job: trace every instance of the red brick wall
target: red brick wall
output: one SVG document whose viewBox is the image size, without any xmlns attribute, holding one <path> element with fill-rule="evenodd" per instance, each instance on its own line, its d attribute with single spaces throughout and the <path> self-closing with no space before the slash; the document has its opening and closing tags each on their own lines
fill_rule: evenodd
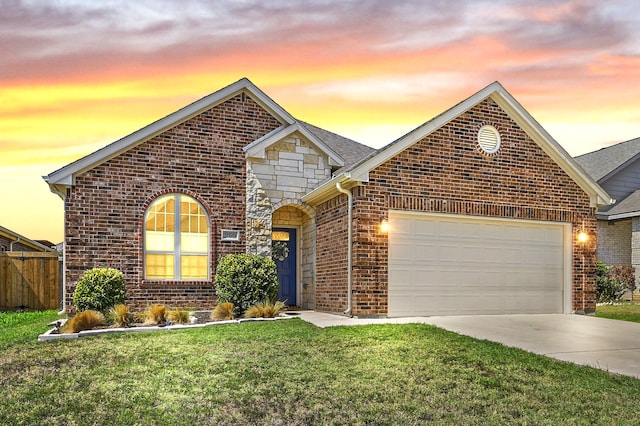
<svg viewBox="0 0 640 426">
<path fill-rule="evenodd" d="M 347 308 L 347 244 L 348 240 L 347 229 L 347 195 L 341 195 L 320 205 L 316 209 L 316 302 L 315 309 L 320 311 L 341 312 Z"/>
<path fill-rule="evenodd" d="M 569 222 L 573 223 L 574 237 L 582 226 L 591 234 L 591 242 L 595 241 L 595 219 L 586 194 L 493 101 L 488 99 L 370 172 L 368 184 L 354 190 L 354 301 L 353 314 L 358 315 L 384 315 L 387 311 L 387 237 L 379 232 L 378 227 L 381 221 L 387 218 L 389 209 L 408 210 Z M 585 266 L 582 265 L 583 248 L 574 244 L 573 310 L 595 311 L 595 292 L 593 276 L 595 261 L 595 245 L 591 244 L 584 249 Z M 493 125 L 500 131 L 502 140 L 498 155 L 488 156 L 480 153 L 476 144 L 477 131 L 485 124 Z M 583 272 L 587 290 L 583 291 Z M 319 240 L 318 253 L 323 249 Z M 322 286 L 318 275 L 318 289 Z M 341 290 L 346 293 L 346 284 Z"/>
<path fill-rule="evenodd" d="M 171 306 L 196 307 L 211 307 L 215 301 L 213 277 L 217 260 L 226 254 L 245 251 L 245 158 L 241 148 L 281 125 L 248 96 L 240 94 L 223 103 L 177 126 L 77 177 L 74 187 L 65 200 L 66 224 L 65 234 L 67 271 L 67 304 L 72 305 L 72 294 L 77 281 L 85 270 L 94 267 L 113 267 L 123 271 L 127 284 L 128 304 L 135 308 L 141 308 L 151 303 L 161 303 Z M 212 247 L 211 280 L 195 282 L 143 282 L 143 250 L 142 241 L 143 219 L 147 206 L 160 195 L 172 192 L 184 193 L 199 200 L 209 215 Z M 241 229 L 241 240 L 237 242 L 220 242 L 220 229 Z"/>
</svg>

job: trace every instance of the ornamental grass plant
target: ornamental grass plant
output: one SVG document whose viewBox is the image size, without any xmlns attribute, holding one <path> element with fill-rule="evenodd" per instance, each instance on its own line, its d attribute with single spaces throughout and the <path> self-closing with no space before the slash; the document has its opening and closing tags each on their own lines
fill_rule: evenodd
<svg viewBox="0 0 640 426">
<path fill-rule="evenodd" d="M 244 318 L 274 318 L 278 316 L 286 307 L 285 303 L 281 301 L 264 301 L 257 304 L 248 308 L 245 312 Z"/>
<path fill-rule="evenodd" d="M 144 325 L 158 325 L 166 323 L 167 317 L 167 310 L 166 306 L 158 304 L 153 304 L 145 310 L 144 317 L 145 318 Z"/>
<path fill-rule="evenodd" d="M 67 321 L 61 328 L 61 332 L 64 334 L 71 334 L 86 330 L 90 330 L 96 327 L 105 325 L 106 321 L 104 316 L 101 312 L 93 310 L 86 310 L 78 313 Z"/>
<path fill-rule="evenodd" d="M 166 318 L 173 323 L 178 324 L 186 324 L 190 322 L 189 314 L 188 310 L 181 308 L 177 307 L 171 309 L 167 311 Z"/>
<path fill-rule="evenodd" d="M 234 304 L 230 302 L 223 302 L 218 304 L 217 304 L 211 313 L 211 319 L 215 321 L 231 320 L 234 319 Z"/>
<path fill-rule="evenodd" d="M 122 328 L 127 327 L 131 324 L 132 320 L 132 315 L 129 309 L 126 305 L 122 304 L 117 304 L 109 309 L 107 316 L 108 319 L 112 322 L 114 327 L 120 327 Z"/>
</svg>

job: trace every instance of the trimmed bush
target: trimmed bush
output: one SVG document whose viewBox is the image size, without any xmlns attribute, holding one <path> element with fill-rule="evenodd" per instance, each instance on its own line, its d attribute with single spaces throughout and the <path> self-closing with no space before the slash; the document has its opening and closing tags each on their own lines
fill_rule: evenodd
<svg viewBox="0 0 640 426">
<path fill-rule="evenodd" d="M 78 312 L 89 310 L 96 310 L 104 313 L 110 308 L 118 304 L 124 304 L 126 297 L 126 291 L 124 278 L 123 274 L 119 270 L 111 268 L 94 268 L 85 272 L 77 284 L 73 296 L 74 303 Z"/>
<path fill-rule="evenodd" d="M 250 254 L 228 254 L 221 259 L 216 269 L 216 293 L 220 302 L 230 302 L 234 304 L 234 315 L 240 318 L 249 307 L 265 300 L 273 300 L 277 297 L 278 285 L 277 268 L 275 263 L 271 258 Z"/>
</svg>

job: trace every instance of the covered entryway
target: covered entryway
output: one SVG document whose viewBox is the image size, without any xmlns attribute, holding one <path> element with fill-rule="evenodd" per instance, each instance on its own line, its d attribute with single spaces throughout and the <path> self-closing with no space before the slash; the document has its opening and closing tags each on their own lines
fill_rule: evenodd
<svg viewBox="0 0 640 426">
<path fill-rule="evenodd" d="M 315 257 L 315 224 L 312 215 L 314 211 L 303 205 L 295 203 L 278 207 L 272 214 L 272 252 L 278 268 L 279 284 L 278 300 L 286 301 L 289 306 L 295 306 L 305 309 L 315 309 L 315 301 L 314 265 Z M 282 247 L 286 247 L 286 257 L 282 251 Z"/>
<path fill-rule="evenodd" d="M 534 313 L 562 313 L 570 310 L 569 296 L 571 259 L 570 254 L 571 229 L 569 224 L 466 216 L 390 211 L 389 216 L 389 268 L 388 315 L 392 317 L 409 316 Z"/>
</svg>

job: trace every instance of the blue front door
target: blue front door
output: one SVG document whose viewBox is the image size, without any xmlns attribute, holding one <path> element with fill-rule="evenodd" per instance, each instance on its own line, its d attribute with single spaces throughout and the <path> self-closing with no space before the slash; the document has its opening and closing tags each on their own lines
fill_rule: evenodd
<svg viewBox="0 0 640 426">
<path fill-rule="evenodd" d="M 288 306 L 296 306 L 297 261 L 296 230 L 287 228 L 274 228 L 272 235 L 273 256 L 277 267 L 279 283 L 278 296 L 278 300 L 285 301 Z"/>
</svg>

